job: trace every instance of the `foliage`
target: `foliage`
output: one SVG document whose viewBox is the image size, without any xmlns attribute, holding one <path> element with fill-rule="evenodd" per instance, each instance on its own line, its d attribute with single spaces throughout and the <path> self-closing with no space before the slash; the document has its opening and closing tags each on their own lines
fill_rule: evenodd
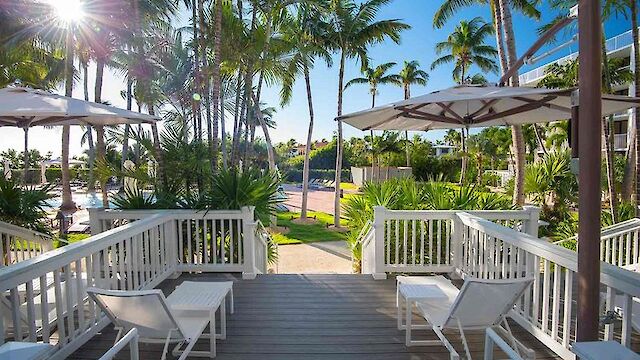
<svg viewBox="0 0 640 360">
<path fill-rule="evenodd" d="M 348 237 L 352 249 L 359 252 L 359 247 L 353 241 L 358 240 L 357 236 L 365 225 L 373 220 L 374 207 L 381 206 L 391 210 L 486 210 L 513 209 L 511 199 L 501 194 L 484 192 L 475 186 L 454 186 L 439 179 L 426 182 L 419 182 L 410 178 L 389 180 L 379 183 L 367 183 L 361 188 L 362 194 L 347 198 L 343 205 L 344 215 L 349 221 L 350 233 Z M 360 258 L 360 254 L 355 253 L 353 258 Z"/>
<path fill-rule="evenodd" d="M 33 187 L 24 189 L 14 182 L 0 177 L 0 220 L 19 226 L 45 233 L 49 233 L 48 225 L 43 221 L 46 217 L 46 213 L 44 209 L 47 200 L 53 197 L 48 193 L 51 189 L 51 185 L 38 188 Z"/>
<path fill-rule="evenodd" d="M 283 212 L 277 214 L 278 224 L 279 227 L 285 227 L 289 230 L 286 233 L 272 232 L 272 237 L 277 244 L 293 244 L 308 243 L 326 241 L 338 241 L 347 239 L 345 233 L 329 230 L 328 226 L 333 225 L 333 220 L 332 215 L 319 212 L 308 212 L 308 218 L 311 220 L 315 219 L 315 223 L 304 224 L 293 221 L 293 219 L 299 219 L 300 213 Z"/>
</svg>

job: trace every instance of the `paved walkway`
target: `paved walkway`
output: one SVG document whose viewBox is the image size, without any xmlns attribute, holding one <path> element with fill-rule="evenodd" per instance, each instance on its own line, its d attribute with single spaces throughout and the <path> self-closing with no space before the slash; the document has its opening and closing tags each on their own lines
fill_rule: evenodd
<svg viewBox="0 0 640 360">
<path fill-rule="evenodd" d="M 332 241 L 328 242 L 319 242 L 307 244 L 280 245 L 278 248 L 279 260 L 275 272 L 282 274 L 350 274 L 352 271 L 350 252 L 345 241 Z"/>
<path fill-rule="evenodd" d="M 334 214 L 334 192 L 330 190 L 309 190 L 308 197 L 308 209 L 310 210 L 322 212 L 330 214 Z M 285 205 L 293 212 L 300 212 L 302 201 L 302 188 L 292 184 L 284 184 L 283 187 L 288 198 L 285 202 Z"/>
</svg>

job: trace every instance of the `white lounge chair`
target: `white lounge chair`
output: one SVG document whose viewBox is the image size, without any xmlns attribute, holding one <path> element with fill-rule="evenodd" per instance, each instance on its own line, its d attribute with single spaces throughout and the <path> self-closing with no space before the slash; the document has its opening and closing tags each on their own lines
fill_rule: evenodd
<svg viewBox="0 0 640 360">
<path fill-rule="evenodd" d="M 470 351 L 465 337 L 464 330 L 485 330 L 489 328 L 494 328 L 505 334 L 514 349 L 520 349 L 527 353 L 526 357 L 533 356 L 533 351 L 527 349 L 512 336 L 506 317 L 516 302 L 533 282 L 533 278 L 527 278 L 500 280 L 488 280 L 467 278 L 453 301 L 450 296 L 437 300 L 417 302 L 417 307 L 438 337 L 439 341 L 412 341 L 413 344 L 426 346 L 443 345 L 450 351 L 451 359 L 459 359 L 460 356 L 442 332 L 448 329 L 456 329 L 460 332 L 461 338 L 467 358 L 471 359 Z M 409 322 L 407 328 L 412 327 Z M 500 325 L 504 324 L 504 328 Z"/>
<path fill-rule="evenodd" d="M 161 290 L 156 289 L 152 290 L 134 291 L 105 290 L 96 288 L 88 288 L 87 293 L 108 316 L 118 330 L 116 341 L 120 340 L 120 337 L 132 329 L 137 328 L 140 337 L 139 341 L 146 343 L 165 343 L 161 360 L 165 360 L 168 352 L 169 343 L 177 343 L 172 352 L 174 356 L 181 352 L 179 360 L 186 359 L 193 347 L 204 331 L 210 321 L 209 317 L 182 310 L 172 310 L 168 305 L 165 297 Z M 180 351 L 181 346 L 186 343 L 184 350 Z"/>
</svg>

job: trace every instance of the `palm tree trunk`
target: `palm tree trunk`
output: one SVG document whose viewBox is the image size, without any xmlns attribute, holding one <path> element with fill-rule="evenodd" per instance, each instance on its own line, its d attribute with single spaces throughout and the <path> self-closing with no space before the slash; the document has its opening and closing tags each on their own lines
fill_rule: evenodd
<svg viewBox="0 0 640 360">
<path fill-rule="evenodd" d="M 406 150 L 405 148 L 406 154 L 406 166 L 409 167 L 411 166 L 410 157 L 410 143 L 408 137 L 408 131 L 405 131 L 405 138 L 406 142 L 405 144 Z M 410 85 L 405 83 L 404 88 L 404 99 L 406 100 L 410 98 Z"/>
<path fill-rule="evenodd" d="M 334 226 L 337 228 L 341 227 L 340 220 L 341 204 L 340 206 L 341 192 L 340 186 L 341 184 L 341 177 L 343 150 L 343 127 L 342 120 L 338 119 L 337 122 L 337 131 L 338 135 L 337 142 L 336 167 L 335 174 L 335 183 L 334 206 Z M 342 115 L 343 100 L 343 90 L 345 59 L 345 51 L 341 51 L 339 75 L 338 101 L 337 108 L 337 115 L 338 117 Z"/>
<path fill-rule="evenodd" d="M 95 160 L 95 147 L 93 137 L 93 131 L 91 125 L 87 125 L 86 129 L 87 133 L 87 141 L 89 149 L 88 153 L 89 161 L 88 181 L 87 188 L 88 192 L 93 193 L 95 190 L 95 178 L 94 174 Z M 84 100 L 89 101 L 88 73 L 88 63 L 82 63 L 83 73 L 83 86 Z"/>
<path fill-rule="evenodd" d="M 613 123 L 613 116 L 611 115 L 608 117 L 602 117 L 602 131 L 604 138 L 603 142 L 605 155 L 605 162 L 607 173 L 607 182 L 609 193 L 609 203 L 611 210 L 612 221 L 615 225 L 617 221 L 617 196 L 615 186 L 614 160 L 613 155 L 613 135 L 611 131 L 611 126 Z M 612 93 L 611 77 L 608 65 L 608 57 L 604 33 L 604 25 L 602 31 L 603 34 L 601 44 L 603 71 L 604 80 L 603 84 L 607 93 Z"/>
<path fill-rule="evenodd" d="M 220 122 L 221 140 L 220 145 L 222 156 L 223 164 L 223 168 L 228 171 L 229 163 L 229 155 L 227 149 L 227 138 L 225 124 L 225 116 L 224 95 L 224 91 L 222 86 L 219 87 L 220 93 L 220 97 L 219 102 L 220 106 L 219 110 L 220 118 Z"/>
<path fill-rule="evenodd" d="M 192 20 L 192 29 L 194 57 L 194 75 L 195 73 L 194 89 L 193 93 L 202 94 L 201 89 L 200 60 L 200 44 L 198 40 L 197 13 L 198 6 L 195 0 L 191 0 Z M 200 100 L 192 98 L 192 105 L 195 136 L 196 139 L 201 140 L 202 138 L 202 126 L 200 114 Z"/>
<path fill-rule="evenodd" d="M 501 12 L 498 5 L 500 5 L 495 2 L 499 0 L 492 0 L 490 4 L 493 14 L 493 21 L 494 23 L 496 40 L 498 57 L 500 61 L 501 69 L 501 73 L 503 74 L 507 71 L 508 67 L 505 52 L 503 39 L 503 21 Z"/>
<path fill-rule="evenodd" d="M 638 13 L 637 3 L 633 0 L 630 4 L 630 8 L 633 30 L 632 30 L 634 46 L 634 87 L 633 91 L 635 97 L 640 96 L 640 32 L 637 21 Z M 635 121 L 635 131 L 634 135 L 635 153 L 635 168 L 633 172 L 635 175 L 636 211 L 636 212 L 640 214 L 640 207 L 637 206 L 640 204 L 640 154 L 639 155 L 640 147 L 639 140 L 640 142 L 640 112 L 634 106 L 633 110 Z M 630 182 L 633 184 L 633 178 Z M 634 188 L 632 184 L 631 188 Z"/>
<path fill-rule="evenodd" d="M 262 113 L 259 108 L 259 103 L 257 102 L 257 98 L 254 92 L 251 90 L 251 94 L 254 105 L 254 110 L 256 118 L 259 122 L 265 137 L 265 141 L 267 145 L 267 150 L 268 156 L 269 168 L 272 172 L 276 170 L 275 161 L 275 157 L 271 140 L 267 126 Z"/>
<path fill-rule="evenodd" d="M 70 126 L 64 124 L 62 134 L 62 149 L 61 153 L 62 183 L 62 199 L 61 210 L 70 210 L 75 209 L 75 205 L 72 199 L 70 184 L 69 155 L 70 137 Z M 73 81 L 73 49 L 74 45 L 72 28 L 68 28 L 66 36 L 65 53 L 65 96 L 72 97 Z"/>
<path fill-rule="evenodd" d="M 167 181 L 164 170 L 164 166 L 163 162 L 162 151 L 160 144 L 160 139 L 156 121 L 151 124 L 152 132 L 153 142 L 155 153 L 155 157 L 157 165 L 156 176 L 157 179 L 160 179 L 161 183 L 166 189 L 167 185 Z M 148 107 L 148 111 L 150 115 L 155 115 L 155 111 L 153 105 L 149 104 Z"/>
<path fill-rule="evenodd" d="M 309 116 L 309 124 L 305 152 L 305 156 L 303 168 L 303 188 L 301 210 L 301 219 L 307 219 L 308 194 L 309 189 L 308 185 L 310 174 L 310 157 L 312 137 L 314 122 L 314 112 L 313 105 L 309 70 L 306 63 L 303 66 L 306 87 Z"/>
<path fill-rule="evenodd" d="M 524 205 L 524 178 L 525 152 L 524 138 L 521 125 L 514 125 L 511 127 L 512 133 L 512 139 L 515 156 L 515 178 L 513 200 L 514 204 L 518 206 Z M 508 67 L 514 66 L 517 60 L 515 38 L 511 14 L 508 0 L 498 0 L 502 17 L 502 23 L 504 30 L 504 38 L 507 49 L 507 61 Z M 518 72 L 515 72 L 511 80 L 511 86 L 519 86 Z"/>
<path fill-rule="evenodd" d="M 129 145 L 129 139 L 131 130 L 131 126 L 129 124 L 125 124 L 124 136 L 123 138 L 122 153 L 121 170 L 124 169 L 124 162 L 128 159 Z M 126 92 L 127 110 L 132 111 L 132 79 L 128 77 L 127 79 Z"/>
<path fill-rule="evenodd" d="M 224 107 L 220 106 L 221 92 L 221 79 L 220 74 L 221 52 L 222 22 L 222 0 L 215 0 L 214 31 L 214 51 L 212 75 L 213 87 L 212 91 L 213 111 L 213 119 L 212 130 L 213 136 L 211 145 L 212 169 L 213 173 L 217 172 L 218 153 L 218 125 L 219 115 L 222 120 L 222 137 L 223 159 L 223 165 L 225 169 L 227 167 L 224 124 Z"/>
<path fill-rule="evenodd" d="M 461 131 L 461 142 L 462 158 L 461 169 L 460 184 L 464 184 L 466 179 L 467 165 L 468 161 L 468 157 L 466 145 L 466 137 L 464 128 L 462 128 Z"/>
<path fill-rule="evenodd" d="M 94 97 L 94 102 L 98 103 L 102 103 L 101 96 L 104 74 L 105 60 L 99 57 L 96 62 L 96 73 Z M 100 125 L 95 126 L 97 142 L 97 159 L 102 162 L 105 161 L 106 155 L 106 149 L 104 135 L 104 126 Z M 105 180 L 101 180 L 100 186 L 101 190 L 103 207 L 107 208 L 109 206 L 108 193 Z"/>
<path fill-rule="evenodd" d="M 240 133 L 241 123 L 240 115 L 241 111 L 240 106 L 242 73 L 242 69 L 239 69 L 236 87 L 236 94 L 235 103 L 234 120 L 233 133 L 231 155 L 231 161 L 232 167 L 237 166 L 238 146 Z"/>
</svg>

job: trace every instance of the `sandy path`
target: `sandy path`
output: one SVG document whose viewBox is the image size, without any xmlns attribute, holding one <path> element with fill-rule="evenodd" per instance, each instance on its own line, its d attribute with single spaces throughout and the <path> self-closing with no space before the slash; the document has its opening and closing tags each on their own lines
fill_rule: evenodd
<svg viewBox="0 0 640 360">
<path fill-rule="evenodd" d="M 277 273 L 314 274 L 347 274 L 351 273 L 351 267 L 350 252 L 345 241 L 332 241 L 330 242 L 320 242 L 308 244 L 280 245 L 278 249 L 279 259 L 276 270 L 274 269 Z"/>
</svg>

